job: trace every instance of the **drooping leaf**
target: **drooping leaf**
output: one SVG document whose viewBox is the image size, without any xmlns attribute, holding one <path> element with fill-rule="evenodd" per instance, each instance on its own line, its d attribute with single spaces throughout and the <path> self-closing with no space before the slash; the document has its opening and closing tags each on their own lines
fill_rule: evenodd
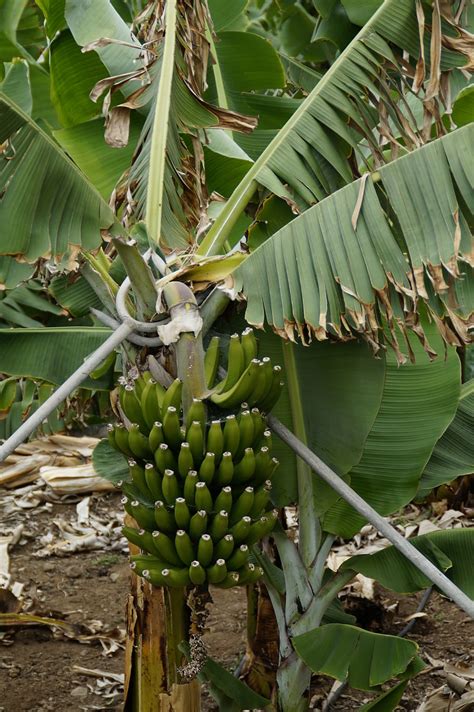
<svg viewBox="0 0 474 712">
<path fill-rule="evenodd" d="M 448 576 L 454 583 L 469 596 L 474 599 L 474 582 L 472 574 L 474 563 L 474 531 L 470 529 L 451 529 L 453 530 L 437 531 L 411 538 L 409 542 Z M 342 570 L 349 569 L 354 570 L 378 581 L 387 588 L 402 593 L 410 593 L 425 589 L 431 585 L 430 580 L 416 567 L 410 562 L 393 546 L 389 546 L 373 554 L 357 555 L 346 560 L 342 565 Z"/>
<path fill-rule="evenodd" d="M 345 8 L 349 18 L 354 24 L 362 26 L 366 24 L 382 4 L 384 0 L 340 0 Z"/>
<path fill-rule="evenodd" d="M 213 28 L 215 32 L 221 32 L 227 30 L 243 13 L 248 3 L 248 0 L 233 0 L 232 2 L 228 2 L 228 0 L 208 0 L 208 5 L 213 24 Z"/>
<path fill-rule="evenodd" d="M 271 701 L 258 694 L 218 663 L 212 659 L 208 658 L 202 669 L 202 675 L 237 704 L 239 709 L 245 710 L 246 709 L 265 708 Z"/>
<path fill-rule="evenodd" d="M 0 241 L 0 254 L 20 255 L 31 263 L 41 256 L 57 259 L 80 248 L 91 249 L 98 247 L 101 241 L 100 229 L 111 227 L 114 222 L 114 215 L 109 207 L 83 175 L 44 130 L 7 97 L 0 93 L 0 141 L 7 145 L 0 159 L 0 221 L 4 227 Z"/>
<path fill-rule="evenodd" d="M 342 681 L 347 677 L 350 686 L 357 689 L 370 690 L 405 672 L 410 663 L 414 660 L 417 653 L 417 646 L 414 642 L 395 636 L 374 633 L 352 626 L 340 624 L 328 624 L 293 638 L 293 644 L 298 654 L 313 672 L 325 674 Z"/>
<path fill-rule="evenodd" d="M 425 333 L 431 345 L 440 355 L 431 362 L 416 338 L 410 334 L 409 341 L 416 361 L 398 365 L 393 350 L 386 353 L 384 384 L 380 407 L 364 445 L 361 460 L 349 470 L 351 487 L 381 514 L 386 515 L 395 511 L 413 499 L 417 491 L 420 478 L 437 440 L 445 430 L 455 415 L 460 391 L 460 363 L 454 347 L 448 347 L 444 358 L 442 341 L 434 325 L 424 325 Z M 328 512 L 324 520 L 324 530 L 346 537 L 351 537 L 359 530 L 365 520 L 341 498 Z"/>
<path fill-rule="evenodd" d="M 53 384 L 61 384 L 83 363 L 84 359 L 99 347 L 110 335 L 110 329 L 99 327 L 69 327 L 48 327 L 37 329 L 0 329 L 0 372 L 15 376 L 26 376 L 43 380 Z M 109 377 L 94 381 L 90 379 L 84 381 L 82 387 L 97 390 L 110 388 Z"/>
<path fill-rule="evenodd" d="M 65 274 L 55 276 L 50 283 L 49 290 L 58 304 L 65 308 L 73 316 L 78 317 L 88 315 L 92 307 L 99 309 L 103 306 L 101 302 L 86 280 L 82 275 L 75 273 Z"/>
<path fill-rule="evenodd" d="M 424 497 L 434 488 L 451 481 L 460 476 L 474 472 L 474 379 L 462 385 L 460 398 L 455 416 L 449 426 L 438 441 L 426 466 L 420 481 L 419 497 Z"/>
<path fill-rule="evenodd" d="M 453 286 L 443 268 L 455 275 L 462 271 L 462 259 L 470 263 L 471 241 L 465 216 L 473 194 L 465 170 L 465 156 L 469 154 L 474 128 L 470 124 L 381 168 L 378 172 L 379 182 L 377 190 L 370 178 L 361 179 L 336 192 L 285 226 L 248 257 L 234 274 L 236 288 L 243 291 L 248 301 L 246 320 L 260 326 L 267 321 L 277 332 L 291 336 L 296 330 L 303 339 L 307 331 L 321 340 L 329 335 L 342 339 L 361 332 L 371 344 L 377 344 L 385 319 L 401 324 L 405 328 L 417 327 L 415 315 L 419 308 L 418 301 L 423 299 L 443 331 L 440 316 L 452 316 L 451 329 L 443 332 L 448 343 L 460 343 L 453 328 L 466 340 L 465 316 L 452 308 Z M 401 232 L 394 225 L 392 214 L 396 215 Z M 393 333 L 391 345 L 399 349 Z M 254 169 L 256 163 L 248 170 L 247 177 Z M 457 190 L 464 201 L 458 201 Z"/>
<path fill-rule="evenodd" d="M 328 170 L 340 187 L 361 173 L 354 169 L 354 160 L 365 166 L 367 147 L 379 163 L 390 160 L 391 156 L 383 156 L 374 137 L 374 129 L 378 129 L 381 135 L 387 136 L 387 114 L 392 122 L 396 133 L 410 149 L 421 145 L 422 138 L 412 116 L 406 117 L 399 109 L 398 102 L 413 78 L 406 75 L 394 94 L 387 85 L 387 74 L 395 64 L 401 78 L 402 72 L 395 55 L 409 54 L 415 62 L 421 54 L 415 4 L 410 0 L 387 0 L 341 54 L 297 110 L 264 150 L 236 190 L 224 213 L 207 234 L 200 247 L 200 253 L 217 252 L 222 249 L 226 233 L 242 208 L 242 195 L 251 195 L 251 188 L 260 183 L 277 193 L 286 196 L 290 194 L 301 209 L 305 209 L 335 190 L 328 182 Z M 441 60 L 441 71 L 468 64 L 462 44 L 457 44 L 456 51 L 443 49 Z M 428 10 L 425 17 L 426 25 L 430 26 L 431 16 Z M 395 54 L 389 44 L 394 46 Z"/>
</svg>

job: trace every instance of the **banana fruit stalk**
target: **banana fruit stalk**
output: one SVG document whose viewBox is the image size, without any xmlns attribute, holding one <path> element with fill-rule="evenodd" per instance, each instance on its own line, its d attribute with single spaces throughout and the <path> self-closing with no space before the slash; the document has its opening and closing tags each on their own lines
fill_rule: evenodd
<svg viewBox="0 0 474 712">
<path fill-rule="evenodd" d="M 266 358 L 259 360 L 257 342 L 252 329 L 246 329 L 241 336 L 233 335 L 229 342 L 226 378 L 215 384 L 222 349 L 218 337 L 212 339 L 205 357 L 205 370 L 209 392 L 203 400 L 194 399 L 184 419 L 182 407 L 182 383 L 177 378 L 166 390 L 146 372 L 133 381 L 120 386 L 119 400 L 124 422 L 107 427 L 110 445 L 122 453 L 128 462 L 131 481 L 122 484 L 124 509 L 137 521 L 138 528 L 124 527 L 123 535 L 143 552 L 130 558 L 133 571 L 154 585 L 175 587 L 213 585 L 226 588 L 255 582 L 264 572 L 249 560 L 250 548 L 270 533 L 278 517 L 278 511 L 271 509 L 271 479 L 278 462 L 272 455 L 272 437 L 265 424 L 265 415 L 275 404 L 281 392 L 281 369 Z"/>
</svg>

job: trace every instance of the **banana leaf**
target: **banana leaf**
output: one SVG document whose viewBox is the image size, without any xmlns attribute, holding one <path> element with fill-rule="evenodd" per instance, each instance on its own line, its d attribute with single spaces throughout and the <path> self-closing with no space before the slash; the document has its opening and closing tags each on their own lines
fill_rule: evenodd
<svg viewBox="0 0 474 712">
<path fill-rule="evenodd" d="M 351 486 L 373 507 L 381 514 L 386 515 L 396 511 L 415 497 L 422 473 L 438 439 L 450 424 L 456 412 L 460 390 L 460 362 L 454 347 L 447 347 L 444 357 L 440 355 L 432 362 L 425 352 L 423 345 L 411 334 L 408 339 L 415 358 L 414 362 L 398 365 L 394 350 L 387 351 L 385 359 L 385 375 L 380 407 L 366 440 L 360 460 L 349 471 Z M 352 537 L 365 522 L 346 502 L 341 499 L 325 514 L 324 525 L 325 530 L 343 537 Z M 443 354 L 443 342 L 434 325 L 423 324 L 428 341 L 439 354 Z"/>
<path fill-rule="evenodd" d="M 423 498 L 434 488 L 451 481 L 460 476 L 474 472 L 474 378 L 461 386 L 461 393 L 455 417 L 436 445 L 422 475 L 419 486 L 418 497 Z"/>
<path fill-rule="evenodd" d="M 474 567 L 474 531 L 470 529 L 455 529 L 435 532 L 411 538 L 410 542 L 441 570 L 462 590 L 469 596 L 474 599 L 474 578 L 472 574 Z M 388 547 L 374 554 L 356 555 L 346 560 L 342 565 L 341 570 L 353 570 L 375 579 L 387 588 L 402 593 L 410 593 L 425 589 L 431 585 L 430 580 L 425 576 L 393 546 Z"/>
<path fill-rule="evenodd" d="M 418 646 L 414 642 L 395 636 L 374 633 L 352 626 L 334 623 L 326 625 L 293 638 L 293 644 L 299 656 L 313 672 L 325 674 L 342 681 L 347 678 L 350 686 L 356 689 L 372 690 L 391 679 L 407 673 L 412 665 L 417 673 L 423 665 L 417 655 Z"/>
<path fill-rule="evenodd" d="M 104 327 L 81 327 L 69 326 L 65 327 L 0 329 L 0 372 L 14 376 L 24 376 L 45 381 L 51 384 L 60 384 L 76 370 L 90 354 L 100 346 L 110 335 L 111 331 Z M 107 375 L 97 380 L 86 379 L 80 387 L 95 390 L 109 390 L 111 377 Z"/>
<path fill-rule="evenodd" d="M 96 190 L 48 134 L 19 107 L 4 94 L 0 93 L 0 142 L 8 144 L 0 159 L 0 220 L 3 226 L 2 236 L 0 240 L 0 254 L 20 255 L 30 263 L 42 256 L 58 260 L 65 255 L 75 255 L 80 248 L 92 250 L 101 244 L 100 229 L 111 228 L 115 220 L 112 211 Z"/>
<path fill-rule="evenodd" d="M 95 472 L 100 476 L 114 484 L 121 482 L 127 482 L 131 481 L 129 470 L 126 459 L 122 454 L 110 446 L 107 439 L 99 442 L 94 449 L 92 457 L 92 461 Z"/>
</svg>

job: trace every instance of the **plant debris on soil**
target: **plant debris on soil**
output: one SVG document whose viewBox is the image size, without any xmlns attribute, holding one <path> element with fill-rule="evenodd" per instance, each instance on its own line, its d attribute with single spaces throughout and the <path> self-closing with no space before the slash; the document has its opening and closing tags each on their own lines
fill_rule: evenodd
<svg viewBox="0 0 474 712">
<path fill-rule="evenodd" d="M 125 607 L 130 575 L 126 540 L 121 537 L 120 529 L 123 516 L 117 492 L 86 495 L 59 494 L 43 480 L 39 481 L 29 472 L 19 489 L 2 490 L 0 505 L 0 612 L 9 614 L 8 624 L 0 628 L 0 712 L 29 712 L 99 710 L 120 710 L 122 705 L 125 628 Z M 464 612 L 435 592 L 406 637 L 416 642 L 428 668 L 408 685 L 398 710 L 425 712 L 465 712 L 474 710 L 474 625 Z M 345 606 L 367 630 L 398 635 L 417 608 L 422 593 L 400 598 L 361 576 L 343 594 Z M 246 596 L 244 588 L 212 591 L 214 601 L 205 640 L 210 655 L 231 670 L 236 668 L 245 651 L 246 617 Z M 473 510 L 458 511 L 436 502 L 434 507 L 408 507 L 394 522 L 406 536 L 425 532 L 428 527 L 469 526 Z M 329 564 L 335 568 L 352 553 L 369 552 L 387 545 L 371 527 L 366 527 L 352 542 L 336 545 Z M 340 712 L 356 710 L 373 696 L 346 688 L 330 709 Z M 311 709 L 321 711 L 335 680 L 315 675 L 311 692 Z M 203 711 L 218 709 L 204 689 Z"/>
</svg>

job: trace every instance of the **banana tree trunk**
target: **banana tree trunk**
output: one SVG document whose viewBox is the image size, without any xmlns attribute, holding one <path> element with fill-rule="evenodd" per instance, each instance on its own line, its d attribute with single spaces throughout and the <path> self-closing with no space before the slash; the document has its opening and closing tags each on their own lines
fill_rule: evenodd
<svg viewBox="0 0 474 712">
<path fill-rule="evenodd" d="M 183 684 L 179 683 L 178 668 L 186 663 L 178 648 L 179 643 L 188 638 L 190 612 L 186 602 L 185 589 L 169 589 L 153 587 L 142 578 L 131 574 L 131 588 L 127 601 L 126 611 L 127 625 L 127 642 L 125 658 L 124 712 L 200 712 L 200 686 L 197 680 Z M 130 544 L 131 553 L 138 553 L 138 549 Z"/>
</svg>

